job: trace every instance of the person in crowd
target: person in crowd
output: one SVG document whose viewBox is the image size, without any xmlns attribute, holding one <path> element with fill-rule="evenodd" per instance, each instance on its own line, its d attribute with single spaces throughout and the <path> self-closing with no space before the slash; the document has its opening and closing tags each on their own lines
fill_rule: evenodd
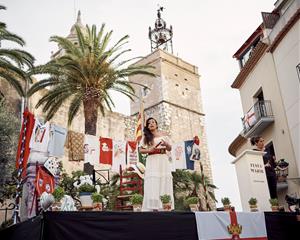
<svg viewBox="0 0 300 240">
<path fill-rule="evenodd" d="M 158 130 L 158 126 L 157 121 L 153 118 L 148 118 L 143 131 L 144 133 L 139 149 L 141 154 L 148 154 L 146 161 L 146 165 L 144 181 L 144 197 L 142 209 L 144 211 L 159 211 L 163 207 L 159 196 L 166 195 L 164 194 L 170 195 L 172 203 L 172 209 L 174 209 L 173 182 L 171 171 L 171 164 L 168 156 L 166 153 L 172 149 L 169 138 L 162 132 Z"/>
<path fill-rule="evenodd" d="M 266 175 L 269 189 L 270 197 L 273 198 L 277 198 L 277 181 L 275 169 L 276 167 L 275 156 L 270 154 L 271 153 L 267 153 L 265 154 L 264 154 L 263 158 L 265 170 Z M 256 147 L 254 149 L 254 150 L 259 151 L 264 151 L 265 149 L 264 139 L 260 136 L 255 136 L 250 139 L 251 144 Z"/>
</svg>

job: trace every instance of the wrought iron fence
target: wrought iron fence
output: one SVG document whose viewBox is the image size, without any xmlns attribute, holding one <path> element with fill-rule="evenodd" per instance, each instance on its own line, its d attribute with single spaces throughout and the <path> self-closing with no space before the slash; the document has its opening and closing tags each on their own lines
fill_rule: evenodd
<svg viewBox="0 0 300 240">
<path fill-rule="evenodd" d="M 258 122 L 263 118 L 269 118 L 274 117 L 270 100 L 260 100 L 262 101 L 257 101 L 250 109 L 247 113 L 242 119 L 243 128 L 243 132 L 245 133 L 254 126 Z"/>
<path fill-rule="evenodd" d="M 15 206 L 15 204 L 13 203 L 8 204 L 5 208 L 0 208 L 0 211 L 4 211 L 4 221 L 2 222 L 6 222 L 8 219 L 7 220 L 8 211 L 10 211 L 14 210 Z"/>
</svg>

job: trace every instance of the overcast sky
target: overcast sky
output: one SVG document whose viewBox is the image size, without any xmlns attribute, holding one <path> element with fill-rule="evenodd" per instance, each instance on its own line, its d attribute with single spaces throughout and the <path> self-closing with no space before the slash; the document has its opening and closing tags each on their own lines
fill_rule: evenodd
<svg viewBox="0 0 300 240">
<path fill-rule="evenodd" d="M 130 42 L 128 46 L 133 50 L 131 56 L 144 56 L 150 53 L 150 43 L 148 37 L 148 27 L 154 25 L 158 4 L 165 7 L 162 17 L 168 24 L 173 26 L 174 36 L 173 40 L 174 54 L 194 65 L 198 66 L 199 70 L 204 109 L 206 116 L 206 127 L 208 139 L 208 144 L 212 166 L 214 182 L 219 189 L 215 192 L 219 201 L 217 206 L 221 206 L 220 197 L 229 197 L 238 210 L 241 210 L 240 200 L 234 166 L 230 162 L 234 159 L 228 152 L 228 146 L 242 129 L 241 121 L 242 111 L 238 90 L 229 87 L 239 72 L 238 63 L 231 57 L 262 21 L 261 12 L 268 12 L 273 11 L 275 0 L 183 0 L 33 0 L 1 0 L 0 4 L 6 6 L 8 10 L 0 12 L 0 21 L 7 23 L 9 30 L 21 36 L 26 42 L 26 50 L 34 55 L 38 64 L 45 63 L 49 60 L 52 51 L 56 51 L 58 46 L 48 41 L 51 35 L 67 36 L 76 19 L 76 11 L 81 10 L 82 22 L 89 25 L 95 24 L 99 27 L 105 22 L 107 30 L 114 29 L 113 40 L 117 40 L 126 34 L 130 34 Z M 129 101 L 116 98 L 117 111 L 129 114 Z"/>
</svg>

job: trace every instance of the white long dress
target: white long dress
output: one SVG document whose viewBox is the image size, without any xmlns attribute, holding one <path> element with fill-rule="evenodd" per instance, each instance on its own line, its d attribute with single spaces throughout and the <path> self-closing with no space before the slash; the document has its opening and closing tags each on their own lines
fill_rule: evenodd
<svg viewBox="0 0 300 240">
<path fill-rule="evenodd" d="M 158 210 L 162 209 L 162 204 L 160 198 L 161 195 L 167 194 L 171 196 L 172 205 L 172 209 L 174 209 L 173 185 L 173 181 L 171 173 L 171 164 L 169 158 L 167 154 L 153 154 L 148 156 L 146 160 L 146 166 L 144 180 L 144 197 L 143 202 L 142 211 L 147 211 Z M 167 139 L 167 137 L 164 136 L 160 137 L 154 137 L 154 145 L 158 144 L 162 139 Z"/>
</svg>

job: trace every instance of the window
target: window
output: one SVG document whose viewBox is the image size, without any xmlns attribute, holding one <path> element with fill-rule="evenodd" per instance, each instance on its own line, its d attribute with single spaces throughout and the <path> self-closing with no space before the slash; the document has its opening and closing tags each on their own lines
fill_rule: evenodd
<svg viewBox="0 0 300 240">
<path fill-rule="evenodd" d="M 262 88 L 260 88 L 254 95 L 253 97 L 255 102 L 258 101 L 264 101 L 264 96 Z"/>
<path fill-rule="evenodd" d="M 298 77 L 299 83 L 300 81 L 300 62 L 296 67 Z"/>
<path fill-rule="evenodd" d="M 258 37 L 252 44 L 243 54 L 240 58 L 239 60 L 241 68 L 242 67 L 244 67 L 244 66 L 251 56 L 253 52 L 253 51 L 259 42 L 260 39 Z"/>
</svg>

